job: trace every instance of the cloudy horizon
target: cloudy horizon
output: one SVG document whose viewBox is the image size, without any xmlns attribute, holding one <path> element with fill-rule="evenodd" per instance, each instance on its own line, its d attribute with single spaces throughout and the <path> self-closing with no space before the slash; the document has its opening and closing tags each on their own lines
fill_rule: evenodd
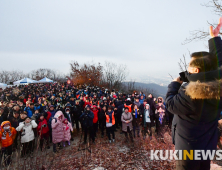
<svg viewBox="0 0 222 170">
<path fill-rule="evenodd" d="M 178 63 L 185 53 L 188 62 L 189 60 L 189 52 L 202 51 L 209 51 L 206 47 L 207 41 L 198 41 L 183 45 L 184 40 L 190 36 L 189 32 L 194 30 L 201 29 L 208 30 L 207 21 L 216 21 L 220 18 L 213 14 L 211 9 L 200 5 L 208 2 L 207 0 L 187 1 L 181 2 L 172 0 L 165 2 L 141 0 L 137 1 L 118 0 L 108 1 L 97 0 L 91 1 L 75 1 L 67 0 L 63 1 L 59 0 L 37 1 L 20 0 L 22 1 L 0 1 L 0 57 L 1 61 L 0 66 L 1 70 L 21 70 L 25 72 L 40 68 L 48 68 L 60 71 L 66 74 L 70 71 L 69 63 L 77 60 L 80 64 L 91 61 L 103 63 L 106 61 L 127 65 L 129 72 L 128 80 L 132 79 L 136 80 L 150 76 L 164 78 L 169 77 L 168 73 L 176 77 L 180 71 Z"/>
</svg>

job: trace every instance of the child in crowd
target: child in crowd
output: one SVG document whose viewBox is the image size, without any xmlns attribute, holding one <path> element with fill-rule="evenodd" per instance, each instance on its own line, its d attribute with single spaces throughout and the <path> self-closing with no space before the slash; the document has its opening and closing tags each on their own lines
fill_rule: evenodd
<svg viewBox="0 0 222 170">
<path fill-rule="evenodd" d="M 65 147 L 65 142 L 67 142 L 70 147 L 70 142 L 71 136 L 70 131 L 74 131 L 73 130 L 71 123 L 65 118 L 63 121 L 64 136 L 63 143 L 63 147 Z"/>
<path fill-rule="evenodd" d="M 4 160 L 5 165 L 9 165 L 11 162 L 12 149 L 12 145 L 17 133 L 15 129 L 16 128 L 11 127 L 11 123 L 8 121 L 4 121 L 3 123 L 2 121 L 0 135 L 0 139 L 2 150 L 4 154 Z"/>
</svg>

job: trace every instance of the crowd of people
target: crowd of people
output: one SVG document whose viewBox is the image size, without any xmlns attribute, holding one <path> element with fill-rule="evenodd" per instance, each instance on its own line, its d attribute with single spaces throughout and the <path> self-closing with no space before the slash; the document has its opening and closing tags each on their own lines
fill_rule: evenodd
<svg viewBox="0 0 222 170">
<path fill-rule="evenodd" d="M 40 149 L 49 149 L 52 142 L 53 146 L 53 152 L 57 152 L 59 147 L 60 148 L 70 145 L 70 141 L 75 139 L 72 134 L 74 128 L 79 133 L 83 133 L 83 144 L 89 143 L 96 144 L 95 138 L 99 135 L 110 143 L 115 142 L 115 134 L 121 129 L 119 132 L 125 136 L 125 140 L 132 142 L 135 140 L 139 140 L 141 135 L 144 139 L 148 136 L 149 140 L 152 140 L 152 132 L 151 127 L 155 126 L 156 132 L 158 137 L 162 142 L 163 134 L 166 130 L 166 124 L 171 124 L 172 120 L 172 115 L 166 110 L 163 97 L 154 98 L 151 93 L 147 96 L 141 92 L 129 94 L 123 94 L 114 90 L 109 91 L 108 89 L 90 86 L 75 86 L 71 84 L 63 83 L 48 83 L 46 84 L 34 84 L 24 85 L 8 88 L 0 91 L 0 121 L 1 125 L 0 138 L 3 153 L 5 156 L 5 164 L 9 165 L 11 161 L 11 155 L 13 151 L 19 148 L 19 145 L 22 145 L 21 157 L 29 156 L 33 157 L 33 151 L 37 143 L 35 139 L 39 138 Z"/>
</svg>

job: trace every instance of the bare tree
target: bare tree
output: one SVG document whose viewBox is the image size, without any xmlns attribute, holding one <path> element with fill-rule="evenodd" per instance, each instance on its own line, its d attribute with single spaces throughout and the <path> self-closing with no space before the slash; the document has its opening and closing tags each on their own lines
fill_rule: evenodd
<svg viewBox="0 0 222 170">
<path fill-rule="evenodd" d="M 114 63 L 108 62 L 106 60 L 105 65 L 103 69 L 103 73 L 102 82 L 105 82 L 107 85 L 109 89 L 114 89 L 112 88 L 119 89 L 120 89 L 123 81 L 125 80 L 128 73 L 127 72 L 126 65 L 118 65 Z"/>
<path fill-rule="evenodd" d="M 206 40 L 206 39 L 209 35 L 209 30 L 201 29 L 197 29 L 199 30 L 190 31 L 190 37 L 185 39 L 185 41 L 181 44 L 186 44 L 191 42 L 193 41 Z M 214 13 L 217 15 L 222 16 L 222 2 L 219 0 L 212 0 L 205 4 L 202 4 L 202 6 L 204 6 L 208 8 L 212 8 Z M 215 28 L 217 25 L 217 23 L 213 22 L 211 22 L 207 21 L 207 25 L 209 26 L 213 26 Z M 222 32 L 218 33 L 221 35 L 222 35 Z"/>
</svg>

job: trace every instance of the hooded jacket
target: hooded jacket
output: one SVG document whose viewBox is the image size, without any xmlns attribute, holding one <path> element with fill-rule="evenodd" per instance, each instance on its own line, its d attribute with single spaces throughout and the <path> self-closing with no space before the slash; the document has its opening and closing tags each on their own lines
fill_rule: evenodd
<svg viewBox="0 0 222 170">
<path fill-rule="evenodd" d="M 34 140 L 35 136 L 34 133 L 33 128 L 36 128 L 37 126 L 36 122 L 33 120 L 28 124 L 24 123 L 26 122 L 21 122 L 17 128 L 16 129 L 17 131 L 21 131 L 21 143 L 26 143 L 31 141 Z"/>
<path fill-rule="evenodd" d="M 70 122 L 68 122 L 68 124 L 63 123 L 64 135 L 63 141 L 70 141 L 71 137 L 70 131 L 74 131 L 73 130 L 72 126 Z M 67 127 L 68 125 L 68 129 Z"/>
<path fill-rule="evenodd" d="M 57 111 L 51 123 L 52 131 L 52 140 L 54 144 L 63 141 L 64 137 L 64 131 L 63 124 L 64 116 L 62 112 L 61 111 Z M 60 121 L 58 118 L 60 115 L 62 118 Z"/>
<path fill-rule="evenodd" d="M 11 123 L 9 121 L 5 121 L 1 123 L 1 128 L 0 135 L 1 143 L 2 147 L 7 147 L 12 145 L 17 133 L 15 129 L 16 128 L 11 127 Z M 3 135 L 4 131 L 3 126 L 8 123 L 9 123 L 10 125 L 10 130 L 11 134 L 10 135 L 7 131 L 6 136 Z"/>
<path fill-rule="evenodd" d="M 168 87 L 168 91 L 166 97 L 166 106 L 169 112 L 175 115 L 174 116 L 172 130 L 172 135 L 173 141 L 176 150 L 215 150 L 217 145 L 218 135 L 218 128 L 217 130 L 219 116 L 222 109 L 222 100 L 220 100 L 222 88 L 221 80 L 222 70 L 217 70 L 208 72 L 203 72 L 196 74 L 188 74 L 186 75 L 189 82 L 181 86 L 181 84 L 177 82 L 172 82 Z M 219 36 L 209 40 L 210 52 L 216 54 L 218 58 L 218 62 L 220 67 L 222 64 L 222 42 Z"/>
</svg>

